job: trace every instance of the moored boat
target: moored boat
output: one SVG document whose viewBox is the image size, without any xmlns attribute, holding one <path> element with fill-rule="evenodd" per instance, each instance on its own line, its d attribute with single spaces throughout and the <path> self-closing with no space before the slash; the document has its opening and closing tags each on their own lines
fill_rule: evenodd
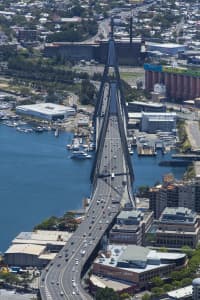
<svg viewBox="0 0 200 300">
<path fill-rule="evenodd" d="M 73 151 L 71 157 L 73 159 L 90 159 L 92 156 L 83 151 Z"/>
</svg>

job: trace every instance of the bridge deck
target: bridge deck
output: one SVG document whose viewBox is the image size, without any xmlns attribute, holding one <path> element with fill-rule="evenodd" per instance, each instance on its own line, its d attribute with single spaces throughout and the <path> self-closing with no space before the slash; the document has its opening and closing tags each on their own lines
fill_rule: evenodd
<svg viewBox="0 0 200 300">
<path fill-rule="evenodd" d="M 77 299 L 90 300 L 92 298 L 83 287 L 81 283 L 84 268 L 89 261 L 103 236 L 113 222 L 114 219 L 121 209 L 126 203 L 132 203 L 131 191 L 132 173 L 132 168 L 128 151 L 125 129 L 126 116 L 124 113 L 122 98 L 117 98 L 120 92 L 118 82 L 113 85 L 109 82 L 109 93 L 103 98 L 99 97 L 102 101 L 103 117 L 100 123 L 99 134 L 96 158 L 94 164 L 94 168 L 93 193 L 89 209 L 85 216 L 85 218 L 73 235 L 56 257 L 47 267 L 42 273 L 40 284 L 40 292 L 43 300 L 59 300 L 63 299 L 70 300 L 79 300 Z M 116 64 L 116 59 L 111 59 L 115 48 L 112 40 L 111 52 L 108 56 L 111 64 Z M 118 80 L 118 72 L 116 77 Z"/>
</svg>

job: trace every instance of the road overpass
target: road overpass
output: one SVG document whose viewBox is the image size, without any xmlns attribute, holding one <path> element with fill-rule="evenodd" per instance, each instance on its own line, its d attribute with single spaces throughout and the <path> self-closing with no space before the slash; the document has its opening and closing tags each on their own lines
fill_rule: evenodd
<svg viewBox="0 0 200 300">
<path fill-rule="evenodd" d="M 43 271 L 41 275 L 40 286 L 40 292 L 42 300 L 61 300 L 59 299 L 74 300 L 78 299 L 89 300 L 94 298 L 84 289 L 82 278 L 96 251 L 103 237 L 113 223 L 114 219 L 123 207 L 127 208 L 134 207 L 134 200 L 132 194 L 133 172 L 127 145 L 126 134 L 126 106 L 120 86 L 119 70 L 118 69 L 114 40 L 111 38 L 109 42 L 108 59 L 105 67 L 103 80 L 100 88 L 97 106 L 95 112 L 95 120 L 97 136 L 97 147 L 91 174 L 92 188 L 92 192 L 91 203 L 83 221 L 79 226 L 73 235 L 56 257 Z"/>
</svg>

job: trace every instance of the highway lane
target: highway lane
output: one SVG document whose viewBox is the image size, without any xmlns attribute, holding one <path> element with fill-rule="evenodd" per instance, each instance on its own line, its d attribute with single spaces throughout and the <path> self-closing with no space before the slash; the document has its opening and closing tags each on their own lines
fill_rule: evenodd
<svg viewBox="0 0 200 300">
<path fill-rule="evenodd" d="M 59 253 L 54 261 L 47 267 L 47 271 L 43 271 L 40 289 L 42 295 L 42 299 L 92 299 L 82 287 L 80 278 L 82 268 L 94 250 L 97 244 L 101 239 L 113 219 L 119 211 L 121 205 L 120 202 L 125 192 L 126 187 L 122 185 L 126 179 L 126 175 L 118 175 L 116 174 L 126 173 L 125 166 L 125 158 L 122 150 L 121 139 L 119 133 L 118 121 L 116 116 L 110 116 L 103 149 L 100 167 L 100 174 L 106 175 L 106 177 L 98 178 L 97 181 L 96 189 L 92 198 L 91 204 L 87 213 L 85 219 L 63 249 Z M 111 173 L 116 173 L 115 177 L 111 178 Z M 84 250 L 85 251 L 84 255 L 80 252 Z"/>
<path fill-rule="evenodd" d="M 113 146 L 112 142 L 116 143 L 115 128 L 114 126 L 114 133 L 112 129 L 113 124 L 109 124 L 107 134 L 105 141 L 105 146 L 103 155 L 104 159 L 102 161 L 102 166 L 107 160 L 108 166 L 108 168 L 110 168 L 109 172 L 110 174 L 112 170 L 113 171 L 112 161 L 113 159 L 112 154 L 113 150 Z M 100 185 L 98 185 L 99 190 L 102 194 L 96 193 L 102 196 L 101 201 L 101 203 L 103 198 L 103 202 L 109 203 L 110 201 L 110 206 L 111 204 L 113 197 L 117 199 L 119 192 L 112 184 L 112 180 L 110 176 L 109 178 L 102 179 Z M 111 206 L 110 207 L 109 205 L 106 206 L 101 208 L 104 209 L 103 220 L 104 218 L 103 222 L 101 219 L 101 215 L 98 219 L 99 223 L 100 221 L 101 223 L 100 227 L 103 227 L 102 223 L 107 223 L 108 225 L 110 222 L 109 217 L 109 209 L 111 209 Z M 95 236 L 96 235 L 98 234 L 97 229 L 96 232 Z M 111 134 L 112 138 L 109 138 Z M 100 168 L 100 174 L 101 172 L 101 166 Z M 104 228 L 100 229 L 104 231 Z M 109 128 L 111 129 L 109 133 Z M 122 158 L 122 153 L 120 155 Z M 108 214 L 105 213 L 108 212 Z M 81 287 L 78 288 L 81 289 Z M 119 140 L 119 135 L 118 138 Z M 103 195 L 102 193 L 103 190 Z"/>
<path fill-rule="evenodd" d="M 104 89 L 102 95 L 103 98 L 101 110 L 101 113 L 98 117 L 97 115 L 96 124 L 96 145 L 98 145 L 98 141 L 99 135 L 101 131 L 102 126 L 104 119 L 105 114 L 107 106 L 108 99 L 109 93 L 109 88 L 108 84 L 105 84 Z"/>
<path fill-rule="evenodd" d="M 132 202 L 130 195 L 131 181 L 129 171 L 127 153 L 125 147 L 126 141 L 124 141 L 126 120 L 122 117 L 123 111 L 121 101 L 115 94 L 110 95 L 111 85 L 106 84 L 104 88 L 103 103 L 101 110 L 102 119 L 97 122 L 97 132 L 103 129 L 103 137 L 98 141 L 97 146 L 100 151 L 97 151 L 98 155 L 98 169 L 95 175 L 93 185 L 93 194 L 91 198 L 91 203 L 83 221 L 79 226 L 76 231 L 56 257 L 43 271 L 41 275 L 40 286 L 40 292 L 42 300 L 80 300 L 78 299 L 89 300 L 93 298 L 83 287 L 82 282 L 82 272 L 85 265 L 88 262 L 95 249 L 121 209 L 122 205 Z M 115 88 L 119 91 L 119 81 Z M 114 88 L 113 92 L 117 92 Z"/>
</svg>

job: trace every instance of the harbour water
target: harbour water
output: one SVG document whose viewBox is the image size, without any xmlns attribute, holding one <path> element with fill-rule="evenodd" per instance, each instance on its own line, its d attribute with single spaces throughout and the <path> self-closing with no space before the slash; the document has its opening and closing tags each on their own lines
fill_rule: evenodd
<svg viewBox="0 0 200 300">
<path fill-rule="evenodd" d="M 0 229 L 0 251 L 5 251 L 13 238 L 21 231 L 30 231 L 37 224 L 46 218 L 52 215 L 58 216 L 70 209 L 77 209 L 82 207 L 82 199 L 90 195 L 90 183 L 89 179 L 92 162 L 92 160 L 74 160 L 70 159 L 70 151 L 66 149 L 66 145 L 70 143 L 73 135 L 69 133 L 62 133 L 56 138 L 53 132 L 33 133 L 27 134 L 19 132 L 12 128 L 6 126 L 0 125 Z M 185 171 L 185 167 L 162 167 L 158 166 L 159 161 L 163 159 L 161 153 L 155 157 L 138 157 L 135 152 L 132 157 L 135 175 L 135 189 L 141 185 L 152 185 L 156 182 L 162 180 L 162 175 L 169 172 L 173 172 L 176 178 L 181 178 Z M 163 158 L 167 161 L 170 155 L 168 154 Z"/>
</svg>

